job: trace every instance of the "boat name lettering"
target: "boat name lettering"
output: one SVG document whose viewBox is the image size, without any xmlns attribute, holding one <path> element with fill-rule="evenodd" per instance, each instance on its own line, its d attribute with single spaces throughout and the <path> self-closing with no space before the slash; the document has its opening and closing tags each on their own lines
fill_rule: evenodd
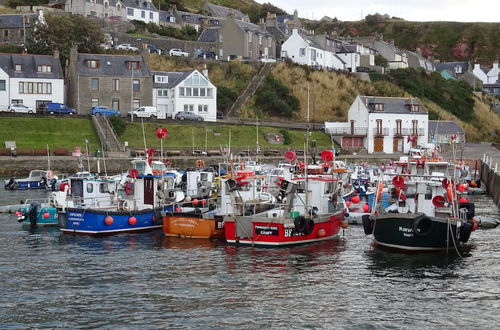
<svg viewBox="0 0 500 330">
<path fill-rule="evenodd" d="M 264 226 L 259 225 L 255 226 L 255 234 L 260 235 L 270 235 L 277 236 L 279 233 L 278 227 L 270 226 Z"/>
<path fill-rule="evenodd" d="M 304 233 L 300 233 L 294 232 L 296 231 L 292 228 L 286 228 L 284 231 L 284 235 L 285 237 L 300 236 L 304 236 Z"/>
<path fill-rule="evenodd" d="M 398 228 L 400 232 L 402 232 L 404 237 L 412 237 L 414 236 L 413 231 L 413 229 L 412 228 L 408 228 L 399 226 L 399 228 Z"/>
<path fill-rule="evenodd" d="M 216 227 L 215 225 L 216 229 L 223 229 L 224 227 L 224 221 L 222 220 L 217 220 L 215 223 Z"/>
<path fill-rule="evenodd" d="M 83 218 L 83 214 L 79 213 L 77 213 L 69 212 L 68 215 L 68 217 L 77 218 Z"/>
</svg>

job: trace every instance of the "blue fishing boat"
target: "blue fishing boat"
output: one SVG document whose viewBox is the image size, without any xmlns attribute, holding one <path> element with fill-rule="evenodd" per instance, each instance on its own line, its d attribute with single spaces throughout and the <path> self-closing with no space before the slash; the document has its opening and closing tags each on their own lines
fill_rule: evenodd
<svg viewBox="0 0 500 330">
<path fill-rule="evenodd" d="M 7 190 L 20 190 L 41 189 L 45 189 L 47 186 L 47 175 L 48 171 L 44 170 L 31 170 L 28 177 L 24 178 L 20 178 L 12 177 L 8 180 L 4 180 L 4 188 Z"/>
</svg>

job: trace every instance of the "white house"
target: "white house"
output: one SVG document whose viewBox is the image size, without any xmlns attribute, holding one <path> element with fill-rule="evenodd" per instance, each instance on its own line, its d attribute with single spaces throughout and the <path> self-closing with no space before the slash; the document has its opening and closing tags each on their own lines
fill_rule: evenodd
<svg viewBox="0 0 500 330">
<path fill-rule="evenodd" d="M 422 103 L 415 98 L 378 97 L 363 96 L 358 96 L 348 110 L 348 122 L 325 122 L 325 130 L 341 144 L 342 148 L 351 149 L 360 149 L 365 148 L 369 153 L 378 152 L 390 153 L 399 152 L 405 152 L 417 144 L 426 145 L 428 141 L 428 114 Z"/>
<path fill-rule="evenodd" d="M 311 66 L 325 67 L 332 67 L 330 63 L 326 63 L 326 59 L 325 52 L 321 46 L 312 38 L 303 33 L 299 33 L 298 29 L 293 29 L 291 36 L 281 45 L 281 55 L 282 57 L 291 59 L 295 63 Z"/>
<path fill-rule="evenodd" d="M 64 103 L 64 78 L 59 59 L 59 55 L 57 51 L 54 56 L 44 55 L 18 54 L 0 54 L 0 110 L 6 110 L 10 103 L 20 103 L 34 108 L 38 111 L 43 111 L 45 104 L 51 102 Z"/>
<path fill-rule="evenodd" d="M 345 68 L 351 72 L 356 72 L 356 68 L 360 66 L 360 54 L 359 54 L 355 52 L 345 50 L 337 53 L 336 56 L 342 60 L 345 64 Z"/>
<path fill-rule="evenodd" d="M 498 62 L 494 62 L 492 68 L 487 74 L 488 80 L 487 84 L 493 84 L 497 83 L 500 77 L 500 71 L 499 64 Z"/>
<path fill-rule="evenodd" d="M 159 12 L 154 5 L 151 0 L 121 0 L 124 6 L 126 11 L 126 16 L 127 20 L 137 20 L 142 21 L 146 23 L 152 23 L 159 24 Z"/>
<path fill-rule="evenodd" d="M 480 66 L 480 64 L 476 63 L 474 66 L 473 72 L 474 76 L 481 80 L 483 83 L 484 84 L 488 84 L 488 81 L 487 70 L 482 69 Z"/>
<path fill-rule="evenodd" d="M 175 117 L 175 114 L 181 111 L 190 111 L 203 117 L 205 121 L 216 121 L 217 107 L 217 88 L 212 84 L 208 78 L 208 71 L 204 70 L 203 74 L 196 70 L 182 72 L 168 72 L 156 71 L 152 72 L 153 76 L 153 104 L 161 113 L 165 113 L 167 118 Z"/>
<path fill-rule="evenodd" d="M 393 69 L 408 68 L 408 61 L 406 53 L 397 47 L 392 43 L 387 42 L 383 41 L 374 41 L 373 48 L 378 51 L 380 55 L 384 57 L 388 62 L 389 69 Z"/>
</svg>

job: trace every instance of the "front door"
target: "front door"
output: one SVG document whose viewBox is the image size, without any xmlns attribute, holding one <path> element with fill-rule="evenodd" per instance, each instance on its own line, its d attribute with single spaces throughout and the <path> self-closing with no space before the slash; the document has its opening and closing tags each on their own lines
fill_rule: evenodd
<svg viewBox="0 0 500 330">
<path fill-rule="evenodd" d="M 402 150 L 403 142 L 402 138 L 394 138 L 393 141 L 393 152 L 403 152 Z"/>
<path fill-rule="evenodd" d="M 153 205 L 154 203 L 154 179 L 152 178 L 144 178 L 144 204 L 148 204 Z"/>
<path fill-rule="evenodd" d="M 44 112 L 46 108 L 46 104 L 51 102 L 52 101 L 42 100 L 37 100 L 36 103 L 36 112 L 38 113 L 42 113 Z"/>
<path fill-rule="evenodd" d="M 384 148 L 383 137 L 375 137 L 374 140 L 374 152 L 383 152 Z"/>
</svg>

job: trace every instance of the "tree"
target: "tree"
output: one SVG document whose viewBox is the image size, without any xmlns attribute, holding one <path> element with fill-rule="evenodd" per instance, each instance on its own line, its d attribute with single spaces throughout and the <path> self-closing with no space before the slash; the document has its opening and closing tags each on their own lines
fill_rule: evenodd
<svg viewBox="0 0 500 330">
<path fill-rule="evenodd" d="M 52 54 L 54 49 L 59 49 L 61 62 L 63 65 L 69 57 L 70 50 L 73 46 L 77 47 L 79 52 L 86 53 L 96 53 L 100 51 L 100 46 L 104 41 L 104 36 L 98 25 L 90 19 L 81 16 L 51 15 L 45 15 L 46 24 L 36 23 L 32 31 L 27 37 L 27 51 L 34 54 Z"/>
<path fill-rule="evenodd" d="M 46 4 L 48 4 L 49 0 L 7 0 L 7 5 L 12 8 L 14 8 L 18 6 L 36 6 Z"/>
</svg>

